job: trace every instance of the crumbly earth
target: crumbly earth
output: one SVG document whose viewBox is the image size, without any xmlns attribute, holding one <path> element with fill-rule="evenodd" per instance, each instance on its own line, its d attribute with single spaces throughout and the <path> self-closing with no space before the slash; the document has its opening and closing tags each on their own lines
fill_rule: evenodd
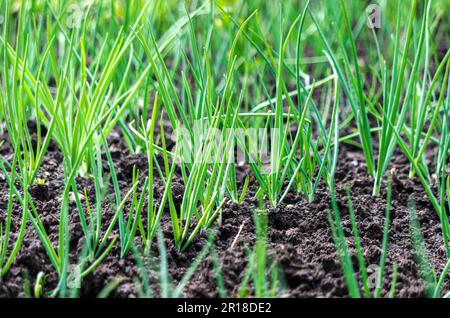
<svg viewBox="0 0 450 318">
<path fill-rule="evenodd" d="M 282 205 L 268 210 L 269 227 L 268 242 L 270 259 L 275 260 L 280 271 L 283 294 L 288 297 L 348 297 L 348 292 L 336 252 L 327 218 L 327 211 L 330 207 L 330 195 L 325 186 L 320 184 L 312 204 L 292 190 Z M 408 200 L 411 195 L 417 205 L 417 212 L 427 249 L 427 255 L 438 274 L 443 270 L 446 260 L 439 221 L 419 182 L 408 178 L 408 165 L 406 159 L 399 153 L 394 156 L 391 166 L 393 173 L 393 192 L 389 246 L 383 295 L 386 296 L 391 287 L 393 269 L 395 263 L 398 273 L 395 295 L 399 297 L 425 297 L 425 289 L 416 264 L 410 234 Z M 379 197 L 372 197 L 372 182 L 367 173 L 361 151 L 342 144 L 336 176 L 337 198 L 355 269 L 359 272 L 347 208 L 346 186 L 351 191 L 366 262 L 370 278 L 374 282 L 380 257 L 386 204 L 386 184 Z M 232 297 L 237 295 L 248 266 L 246 251 L 254 245 L 255 239 L 253 212 L 259 203 L 252 197 L 256 186 L 251 177 L 250 193 L 240 206 L 231 202 L 225 203 L 221 222 L 215 241 L 218 258 L 227 295 Z M 0 283 L 0 297 L 24 297 L 24 273 L 27 273 L 32 285 L 40 271 L 45 274 L 45 286 L 47 293 L 57 286 L 58 278 L 32 225 L 28 224 L 23 244 L 11 269 Z M 62 156 L 55 145 L 51 144 L 38 177 L 45 180 L 45 184 L 32 186 L 30 190 L 45 229 L 56 247 L 58 237 L 60 194 L 64 186 Z M 117 242 L 111 252 L 95 271 L 83 280 L 79 295 L 83 297 L 96 297 L 107 284 L 118 277 L 123 280 L 112 293 L 112 297 L 137 297 L 135 281 L 141 275 L 132 254 L 120 259 L 120 246 Z M 169 216 L 167 210 L 161 222 L 168 254 L 170 276 L 175 284 L 182 278 L 206 243 L 208 235 L 202 232 L 185 252 L 178 252 L 173 243 Z M 146 172 L 146 157 L 129 154 L 119 134 L 114 132 L 109 141 L 121 188 L 124 194 L 129 190 L 134 165 Z M 218 297 L 217 272 L 209 254 L 200 264 L 191 280 L 183 290 L 186 297 Z M 76 263 L 85 243 L 76 206 L 71 202 L 70 211 L 70 233 L 71 263 Z M 4 222 L 9 192 L 4 176 L 0 175 L 0 222 Z M 92 206 L 95 196 L 92 179 L 76 178 L 79 189 L 86 189 Z M 21 218 L 21 207 L 15 202 L 12 229 L 12 242 L 16 238 Z M 103 205 L 103 221 L 106 227 L 113 215 L 112 199 Z M 6 143 L 0 148 L 0 154 L 8 160 L 12 158 L 12 150 L 5 136 Z M 174 187 L 177 197 L 182 196 L 183 186 L 179 176 Z M 155 186 L 157 196 L 162 194 L 162 184 L 159 180 Z M 446 280 L 443 290 L 448 291 L 450 286 Z M 155 246 L 155 258 L 158 253 Z"/>
</svg>

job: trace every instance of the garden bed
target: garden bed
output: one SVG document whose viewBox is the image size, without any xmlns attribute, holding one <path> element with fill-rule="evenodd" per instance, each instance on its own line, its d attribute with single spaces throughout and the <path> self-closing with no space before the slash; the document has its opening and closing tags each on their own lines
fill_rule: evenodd
<svg viewBox="0 0 450 318">
<path fill-rule="evenodd" d="M 297 298 L 314 297 L 450 297 L 450 94 L 449 5 L 442 1 L 314 1 L 284 0 L 275 6 L 269 1 L 214 0 L 208 1 L 148 1 L 30 1 L 0 1 L 0 298 L 115 297 Z"/>
<path fill-rule="evenodd" d="M 282 295 L 286 297 L 348 297 L 348 292 L 331 233 L 326 211 L 331 209 L 329 191 L 321 184 L 312 203 L 300 195 L 291 192 L 282 205 L 268 210 L 268 259 L 274 261 L 279 270 Z M 393 191 L 391 225 L 389 232 L 389 248 L 383 297 L 391 290 L 394 266 L 398 269 L 395 297 L 425 297 L 425 289 L 414 254 L 414 249 L 411 241 L 408 202 L 411 197 L 415 200 L 429 260 L 434 267 L 441 268 L 445 266 L 446 258 L 439 221 L 420 184 L 408 178 L 409 164 L 400 154 L 394 157 L 391 167 L 393 174 Z M 350 189 L 355 210 L 370 280 L 374 287 L 381 254 L 383 226 L 385 220 L 386 198 L 386 184 L 380 197 L 371 196 L 372 182 L 367 174 L 363 157 L 359 149 L 343 145 L 341 150 L 336 175 L 337 202 L 344 211 L 348 206 L 345 188 Z M 242 281 L 247 271 L 248 261 L 246 250 L 253 247 L 255 243 L 253 211 L 258 208 L 258 201 L 250 196 L 240 205 L 229 202 L 224 206 L 222 223 L 214 240 L 226 295 L 234 298 L 239 294 Z M 10 271 L 0 286 L 0 297 L 24 297 L 24 273 L 28 273 L 31 285 L 40 271 L 45 274 L 45 290 L 51 290 L 57 286 L 58 278 L 35 231 L 29 226 L 21 250 Z M 84 297 L 96 297 L 113 279 L 120 279 L 121 283 L 110 294 L 115 297 L 137 297 L 135 278 L 141 275 L 133 255 L 120 260 L 120 249 L 117 243 L 113 250 L 94 272 L 82 281 L 80 295 Z M 47 183 L 32 187 L 30 191 L 50 237 L 56 242 L 58 235 L 60 194 L 63 189 L 62 157 L 55 145 L 51 145 L 39 174 Z M 162 220 L 162 225 L 168 257 L 169 273 L 174 285 L 178 283 L 207 243 L 208 233 L 201 233 L 185 252 L 179 252 L 173 243 L 170 218 L 167 209 Z M 183 291 L 186 297 L 219 297 L 217 285 L 218 269 L 214 266 L 211 256 L 206 256 L 200 263 L 194 275 Z M 123 194 L 128 191 L 134 165 L 145 170 L 146 157 L 129 154 L 118 134 L 110 142 Z M 70 259 L 76 264 L 84 244 L 79 218 L 73 203 L 70 214 Z M 77 182 L 82 188 L 93 189 L 92 180 L 78 178 Z M 8 188 L 3 187 L 1 191 L 0 207 L 7 206 Z M 346 214 L 343 218 L 344 231 L 351 238 L 350 218 Z M 107 225 L 113 213 L 106 203 L 102 211 Z M 7 157 L 11 155 L 11 149 L 4 145 L 1 154 Z M 355 250 L 353 246 L 352 259 L 357 270 L 358 266 Z M 250 184 L 250 193 L 254 193 L 257 186 Z M 155 247 L 155 262 L 158 262 L 158 251 Z M 155 294 L 161 293 L 156 284 Z M 16 224 L 21 224 L 17 214 Z M 444 291 L 449 289 L 447 282 Z M 162 187 L 157 191 L 163 193 Z M 0 214 L 1 221 L 4 215 Z"/>
</svg>

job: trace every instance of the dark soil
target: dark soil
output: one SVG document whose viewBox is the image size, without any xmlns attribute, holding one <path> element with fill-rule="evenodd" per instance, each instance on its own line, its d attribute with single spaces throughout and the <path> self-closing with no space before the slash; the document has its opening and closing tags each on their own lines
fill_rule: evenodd
<svg viewBox="0 0 450 318">
<path fill-rule="evenodd" d="M 326 212 L 330 205 L 330 196 L 325 186 L 320 185 L 313 203 L 309 204 L 305 198 L 292 192 L 280 207 L 268 210 L 269 228 L 269 253 L 276 261 L 282 273 L 286 297 L 346 297 L 348 293 L 331 235 Z M 406 159 L 397 153 L 392 162 L 393 180 L 393 196 L 384 297 L 390 288 L 394 263 L 398 268 L 396 297 L 425 297 L 425 289 L 416 265 L 410 236 L 408 202 L 410 195 L 416 201 L 418 214 L 427 249 L 428 257 L 439 275 L 446 261 L 439 221 L 419 182 L 408 179 L 408 167 Z M 345 186 L 350 188 L 370 278 L 376 276 L 375 270 L 379 262 L 386 204 L 384 185 L 381 197 L 372 197 L 372 182 L 367 174 L 362 154 L 359 150 L 343 145 L 340 150 L 340 159 L 336 177 L 337 196 L 348 244 L 353 246 L 345 192 Z M 215 241 L 227 295 L 236 296 L 247 268 L 246 249 L 254 244 L 253 211 L 259 204 L 250 194 L 241 206 L 228 201 L 223 210 L 223 218 Z M 33 227 L 29 224 L 22 247 L 11 269 L 0 283 L 0 297 L 24 297 L 24 271 L 28 272 L 32 286 L 39 272 L 44 272 L 46 292 L 56 287 L 58 278 Z M 30 190 L 44 226 L 56 246 L 58 237 L 60 194 L 64 186 L 62 163 L 62 156 L 52 143 L 38 177 L 46 181 L 44 185 L 33 186 Z M 85 297 L 95 297 L 114 278 L 123 278 L 122 283 L 111 294 L 115 297 L 135 297 L 137 293 L 133 279 L 140 275 L 133 255 L 120 260 L 120 248 L 118 242 L 109 255 L 96 270 L 83 281 L 80 296 Z M 183 254 L 177 251 L 172 240 L 170 221 L 167 212 L 162 221 L 162 226 L 168 251 L 170 276 L 175 283 L 179 281 L 207 242 L 207 234 L 202 232 Z M 134 165 L 145 170 L 147 158 L 129 154 L 118 134 L 110 138 L 112 153 L 117 168 L 120 185 L 124 193 L 128 190 Z M 216 275 L 211 258 L 207 256 L 186 288 L 185 297 L 218 297 Z M 76 263 L 83 247 L 84 241 L 77 210 L 72 202 L 70 216 L 70 232 L 71 262 Z M 8 198 L 8 188 L 4 178 L 0 173 L 0 222 L 4 222 Z M 94 202 L 93 180 L 77 178 L 79 189 L 86 188 L 90 202 Z M 14 205 L 12 237 L 13 242 L 20 226 L 21 210 L 20 205 Z M 107 225 L 113 214 L 110 203 L 105 203 L 103 209 L 103 220 Z M 11 159 L 11 149 L 7 139 L 0 152 L 7 159 Z M 356 252 L 352 247 L 351 253 L 357 270 Z M 444 285 L 444 291 L 450 290 L 448 280 Z M 176 186 L 182 194 L 182 186 L 179 182 Z M 161 192 L 156 184 L 156 192 Z"/>
</svg>

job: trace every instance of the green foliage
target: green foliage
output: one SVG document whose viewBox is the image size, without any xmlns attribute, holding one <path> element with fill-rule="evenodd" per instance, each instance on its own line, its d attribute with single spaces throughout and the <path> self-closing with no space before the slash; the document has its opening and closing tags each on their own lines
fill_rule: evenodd
<svg viewBox="0 0 450 318">
<path fill-rule="evenodd" d="M 340 144 L 349 144 L 362 149 L 368 174 L 373 180 L 373 195 L 379 196 L 394 154 L 408 158 L 411 181 L 421 183 L 440 221 L 445 250 L 450 258 L 449 238 L 450 180 L 448 173 L 450 146 L 450 52 L 445 45 L 449 39 L 448 5 L 442 1 L 382 1 L 379 6 L 382 16 L 380 29 L 368 28 L 366 6 L 362 1 L 282 1 L 275 6 L 268 1 L 186 1 L 181 5 L 176 1 L 61 1 L 0 0 L 0 175 L 9 194 L 0 224 L 0 277 L 7 275 L 19 253 L 27 230 L 35 231 L 60 281 L 56 289 L 47 293 L 42 275 L 33 287 L 29 281 L 25 289 L 28 296 L 76 296 L 79 290 L 69 287 L 70 220 L 73 213 L 80 220 L 84 246 L 83 255 L 79 255 L 80 280 L 91 274 L 118 244 L 122 259 L 131 254 L 148 256 L 155 243 L 164 255 L 165 249 L 160 233 L 164 212 L 169 214 L 173 240 L 180 251 L 186 250 L 200 234 L 223 222 L 222 214 L 229 203 L 244 205 L 251 195 L 273 207 L 280 207 L 289 194 L 296 192 L 312 202 L 320 185 L 324 184 L 332 196 L 332 211 L 329 215 L 330 226 L 351 296 L 379 297 L 387 292 L 382 289 L 388 257 L 388 236 L 392 190 L 389 182 L 380 270 L 374 290 L 370 290 L 356 215 L 348 192 L 349 215 L 362 283 L 356 279 L 345 238 L 336 201 L 335 179 Z M 254 249 L 248 251 L 249 268 L 241 287 L 241 296 L 271 297 L 280 295 L 280 271 L 269 255 L 267 243 L 267 215 L 256 212 L 254 220 L 257 239 Z M 51 239 L 29 189 L 47 181 L 40 179 L 41 167 L 54 143 L 63 157 L 64 180 L 60 190 L 57 241 Z M 141 171 L 135 167 L 129 184 L 121 184 L 109 141 L 113 134 L 119 134 L 131 153 L 141 156 L 147 167 Z M 211 254 L 220 296 L 227 295 L 212 238 L 200 255 Z M 166 273 L 160 272 L 161 295 L 179 297 L 192 272 L 174 290 Z M 448 270 L 447 264 L 439 278 L 423 277 L 432 282 L 429 296 L 439 296 Z M 141 295 L 152 296 L 152 288 L 143 276 L 139 283 Z M 120 283 L 118 279 L 106 286 L 99 296 L 107 298 Z M 78 176 L 93 186 L 91 193 L 79 185 Z M 103 214 L 107 203 L 114 215 L 107 221 Z M 396 270 L 394 265 L 394 274 L 390 296 L 395 296 Z M 174 190 L 175 183 L 182 188 L 181 200 Z M 167 263 L 160 259 L 160 271 L 167 271 Z"/>
</svg>

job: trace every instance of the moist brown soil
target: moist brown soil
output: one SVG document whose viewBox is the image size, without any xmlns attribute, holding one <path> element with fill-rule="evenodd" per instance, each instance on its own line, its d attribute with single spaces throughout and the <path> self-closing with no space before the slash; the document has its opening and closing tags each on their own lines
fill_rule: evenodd
<svg viewBox="0 0 450 318">
<path fill-rule="evenodd" d="M 348 293 L 327 219 L 327 211 L 330 207 L 330 196 L 325 186 L 320 184 L 312 204 L 292 190 L 280 207 L 268 209 L 269 228 L 268 243 L 270 257 L 276 261 L 282 274 L 283 295 L 290 297 L 347 297 Z M 394 264 L 398 270 L 396 297 L 425 297 L 425 288 L 416 265 L 410 236 L 408 202 L 411 195 L 417 205 L 417 212 L 427 249 L 427 255 L 439 275 L 446 261 L 439 221 L 420 183 L 408 178 L 408 165 L 406 159 L 398 153 L 392 159 L 391 170 L 393 174 L 393 194 L 388 253 L 384 286 L 384 297 L 390 289 Z M 351 191 L 366 262 L 370 278 L 376 277 L 375 269 L 380 259 L 386 202 L 385 197 L 385 184 L 379 197 L 372 197 L 372 182 L 367 173 L 361 151 L 342 144 L 336 176 L 337 198 L 355 269 L 358 270 L 347 208 L 346 187 Z M 227 296 L 236 296 L 241 285 L 247 268 L 246 250 L 255 243 L 253 212 L 259 203 L 253 197 L 256 185 L 252 183 L 248 196 L 240 206 L 231 202 L 226 203 L 223 210 L 222 223 L 217 232 L 215 242 Z M 57 286 L 58 278 L 33 227 L 29 223 L 23 244 L 12 267 L 0 283 L 0 297 L 24 297 L 24 272 L 27 272 L 32 286 L 39 272 L 45 273 L 45 286 L 47 293 Z M 45 229 L 56 247 L 58 236 L 60 195 L 64 185 L 62 157 L 55 144 L 51 144 L 38 177 L 46 181 L 44 185 L 34 185 L 30 190 Z M 134 279 L 141 275 L 132 254 L 121 260 L 119 242 L 107 257 L 95 271 L 83 280 L 79 295 L 83 297 L 96 297 L 105 286 L 116 277 L 124 280 L 112 293 L 112 297 L 137 297 Z M 172 239 L 170 220 L 167 211 L 162 220 L 162 227 L 168 252 L 169 272 L 175 284 L 182 278 L 207 241 L 207 233 L 201 233 L 184 253 L 178 252 Z M 110 147 L 118 174 L 120 188 L 125 194 L 130 186 L 134 165 L 145 171 L 147 165 L 145 157 L 129 154 L 119 134 L 113 134 L 110 138 Z M 201 263 L 191 281 L 184 290 L 185 297 L 218 297 L 217 275 L 209 254 Z M 70 203 L 70 233 L 71 263 L 76 263 L 83 247 L 84 241 L 79 218 L 75 205 Z M 0 222 L 4 222 L 8 198 L 8 185 L 0 173 Z M 93 205 L 95 197 L 92 179 L 76 178 L 79 189 L 87 188 L 88 198 Z M 20 227 L 21 207 L 15 203 L 12 230 L 13 242 Z M 103 207 L 103 222 L 108 225 L 113 215 L 112 204 L 106 202 Z M 5 144 L 0 148 L 0 154 L 8 160 L 12 158 L 12 150 L 6 136 Z M 157 194 L 163 192 L 160 180 L 155 186 Z M 181 179 L 173 187 L 182 189 Z M 448 291 L 450 286 L 446 280 L 443 290 Z"/>
</svg>

